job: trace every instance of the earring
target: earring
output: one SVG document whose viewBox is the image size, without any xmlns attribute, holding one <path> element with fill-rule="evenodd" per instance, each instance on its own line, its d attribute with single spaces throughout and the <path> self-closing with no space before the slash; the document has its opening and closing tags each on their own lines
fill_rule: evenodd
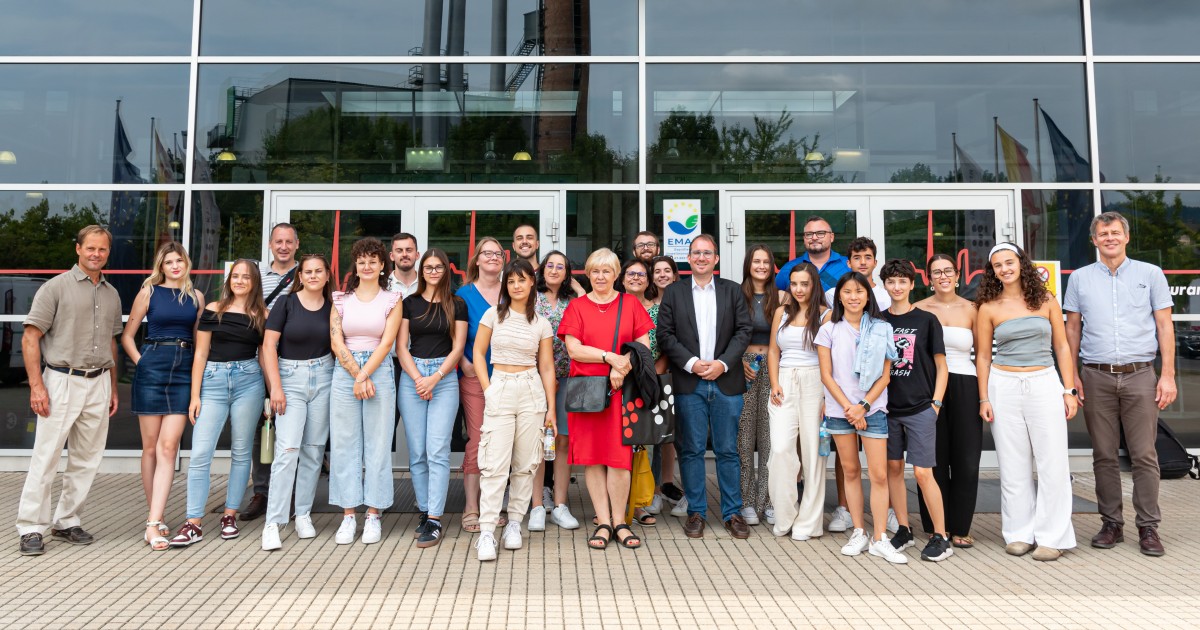
<svg viewBox="0 0 1200 630">
<path fill-rule="evenodd" d="M 959 286 L 959 282 L 956 281 L 954 286 L 956 287 L 954 288 L 958 288 Z"/>
</svg>

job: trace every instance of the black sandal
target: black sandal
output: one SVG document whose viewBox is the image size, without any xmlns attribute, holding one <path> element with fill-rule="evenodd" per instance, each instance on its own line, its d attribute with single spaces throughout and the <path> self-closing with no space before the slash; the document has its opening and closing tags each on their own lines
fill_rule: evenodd
<svg viewBox="0 0 1200 630">
<path fill-rule="evenodd" d="M 629 535 L 623 538 L 617 538 L 617 542 L 623 547 L 630 549 L 636 549 L 640 547 L 642 543 L 641 539 L 633 531 L 627 524 L 616 525 L 614 532 L 614 537 L 619 532 L 623 530 L 629 532 Z"/>
<path fill-rule="evenodd" d="M 633 521 L 641 526 L 652 527 L 657 525 L 657 517 L 642 508 L 636 509 L 633 517 Z"/>
<path fill-rule="evenodd" d="M 588 547 L 594 550 L 602 550 L 606 549 L 614 534 L 614 529 L 610 526 L 606 524 L 602 524 L 597 526 L 592 536 L 587 539 Z M 600 532 L 606 530 L 608 531 L 609 537 L 600 536 Z M 596 541 L 603 543 L 598 546 L 592 543 Z"/>
</svg>

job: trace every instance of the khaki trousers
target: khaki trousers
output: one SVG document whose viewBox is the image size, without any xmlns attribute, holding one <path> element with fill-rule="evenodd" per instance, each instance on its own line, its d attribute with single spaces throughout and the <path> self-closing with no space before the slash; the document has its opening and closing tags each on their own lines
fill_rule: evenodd
<svg viewBox="0 0 1200 630">
<path fill-rule="evenodd" d="M 107 438 L 109 419 L 108 411 L 111 394 L 111 378 L 108 373 L 89 379 L 44 369 L 43 378 L 50 399 L 50 416 L 39 416 L 29 471 L 22 491 L 16 525 L 20 535 L 32 533 L 45 534 L 48 528 L 65 529 L 80 525 L 83 506 L 99 466 Z M 51 489 L 62 450 L 69 439 L 67 463 L 57 508 L 51 521 Z"/>
<path fill-rule="evenodd" d="M 484 392 L 485 402 L 478 457 L 481 474 L 480 521 L 481 531 L 494 531 L 501 507 L 506 483 L 509 487 L 508 513 L 510 522 L 520 523 L 528 510 L 534 487 L 534 474 L 543 457 L 542 440 L 547 409 L 546 395 L 537 369 L 531 369 L 518 373 L 508 373 L 494 370 L 489 388 Z"/>
<path fill-rule="evenodd" d="M 1122 487 L 1118 457 L 1122 430 L 1131 461 L 1133 484 L 1132 500 L 1138 527 L 1157 527 L 1161 519 L 1158 501 L 1160 474 L 1156 446 L 1158 409 L 1155 401 L 1157 378 L 1151 366 L 1126 374 L 1112 374 L 1083 366 L 1081 377 L 1086 398 L 1082 408 L 1092 443 L 1097 502 L 1102 521 L 1123 525 Z"/>
</svg>

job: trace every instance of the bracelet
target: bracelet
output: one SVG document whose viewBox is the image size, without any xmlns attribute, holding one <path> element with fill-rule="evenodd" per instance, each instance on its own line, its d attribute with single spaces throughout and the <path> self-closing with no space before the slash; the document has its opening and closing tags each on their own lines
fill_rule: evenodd
<svg viewBox="0 0 1200 630">
<path fill-rule="evenodd" d="M 986 403 L 990 403 L 990 400 L 988 399 L 980 399 L 979 403 L 981 404 Z"/>
</svg>

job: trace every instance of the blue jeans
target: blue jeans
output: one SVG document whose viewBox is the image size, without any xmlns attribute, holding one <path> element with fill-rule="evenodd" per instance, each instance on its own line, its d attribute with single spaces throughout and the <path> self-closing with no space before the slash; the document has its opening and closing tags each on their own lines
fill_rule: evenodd
<svg viewBox="0 0 1200 630">
<path fill-rule="evenodd" d="M 451 439 L 459 403 L 459 395 L 457 373 L 453 366 L 449 366 L 446 375 L 433 387 L 431 400 L 422 400 L 416 392 L 414 380 L 405 372 L 401 372 L 397 396 L 400 414 L 403 420 L 409 454 L 410 472 L 419 509 L 430 516 L 439 517 L 443 515 L 449 483 Z M 443 363 L 444 358 L 414 358 L 418 373 L 427 377 L 435 373 Z"/>
<path fill-rule="evenodd" d="M 396 393 L 392 359 L 386 358 L 370 377 L 375 386 L 375 396 L 365 400 L 356 399 L 353 392 L 354 378 L 340 365 L 334 368 L 331 396 L 330 443 L 330 474 L 329 491 L 330 503 L 344 508 L 353 508 L 364 504 L 382 511 L 392 505 L 394 498 L 391 454 L 393 447 L 395 425 Z M 351 355 L 360 367 L 369 359 L 372 351 L 352 351 Z"/>
<path fill-rule="evenodd" d="M 289 504 L 295 485 L 295 514 L 300 515 L 310 514 L 316 491 L 326 444 L 329 435 L 330 397 L 334 363 L 332 354 L 317 359 L 307 360 L 279 359 L 279 374 L 286 401 L 285 412 L 275 417 L 276 430 L 273 461 L 271 471 L 266 522 L 284 525 L 289 521 Z"/>
<path fill-rule="evenodd" d="M 254 433 L 263 410 L 265 388 L 261 368 L 256 358 L 241 361 L 221 362 L 208 362 L 204 369 L 200 395 L 201 409 L 193 428 L 192 447 L 187 480 L 187 519 L 198 519 L 203 517 L 210 487 L 210 467 L 219 437 L 224 428 L 227 419 L 231 420 L 231 464 L 225 503 L 226 509 L 239 509 L 249 480 Z"/>
<path fill-rule="evenodd" d="M 738 422 L 743 405 L 743 396 L 723 394 L 714 381 L 701 380 L 692 394 L 676 394 L 677 428 L 676 444 L 683 488 L 688 504 L 688 513 L 707 517 L 705 453 L 710 429 L 712 434 L 712 443 L 717 462 L 716 471 L 721 500 L 722 521 L 739 513 L 743 506 L 740 485 L 740 466 L 737 451 Z"/>
</svg>

